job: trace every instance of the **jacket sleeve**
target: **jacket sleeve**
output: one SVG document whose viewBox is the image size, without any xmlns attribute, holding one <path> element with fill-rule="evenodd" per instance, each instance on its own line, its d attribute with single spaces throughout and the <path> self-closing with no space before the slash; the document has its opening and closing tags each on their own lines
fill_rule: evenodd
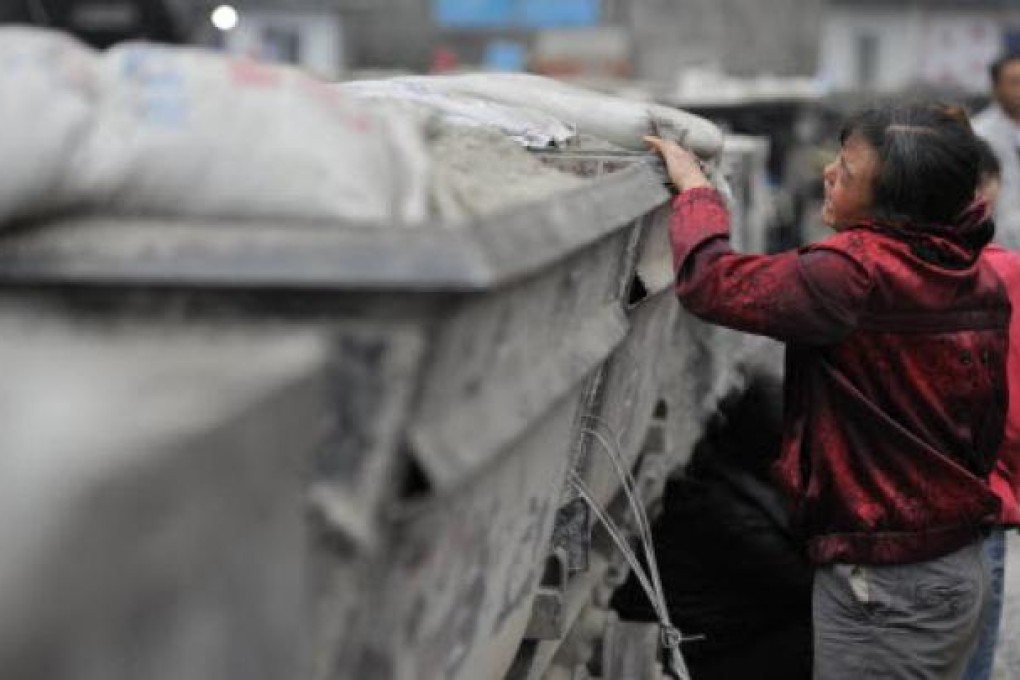
<svg viewBox="0 0 1020 680">
<path fill-rule="evenodd" d="M 713 189 L 699 188 L 684 192 L 675 199 L 670 229 L 673 248 L 677 295 L 687 309 L 704 320 L 746 332 L 770 336 L 781 341 L 806 344 L 830 344 L 838 341 L 855 329 L 872 284 L 866 266 L 842 250 L 826 248 L 824 244 L 805 249 L 773 255 L 740 255 L 731 250 L 729 243 L 729 217 L 721 197 Z"/>
</svg>

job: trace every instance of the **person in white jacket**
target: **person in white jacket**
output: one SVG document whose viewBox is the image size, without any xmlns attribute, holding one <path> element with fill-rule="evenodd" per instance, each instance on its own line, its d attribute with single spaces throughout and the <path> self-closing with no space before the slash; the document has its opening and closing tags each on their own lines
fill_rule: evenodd
<svg viewBox="0 0 1020 680">
<path fill-rule="evenodd" d="M 972 121 L 975 132 L 986 140 L 993 149 L 1001 164 L 1001 189 L 996 207 L 996 241 L 1010 249 L 1020 249 L 1020 53 L 1009 53 L 998 58 L 990 67 L 994 101 L 989 107 L 974 117 Z"/>
</svg>

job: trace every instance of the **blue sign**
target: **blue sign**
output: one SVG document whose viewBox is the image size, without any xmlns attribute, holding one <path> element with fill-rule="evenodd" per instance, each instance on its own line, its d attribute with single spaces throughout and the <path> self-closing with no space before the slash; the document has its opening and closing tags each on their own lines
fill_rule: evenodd
<svg viewBox="0 0 1020 680">
<path fill-rule="evenodd" d="M 483 59 L 483 64 L 487 69 L 497 71 L 523 71 L 527 64 L 527 51 L 524 45 L 517 42 L 505 40 L 496 40 L 491 42 L 486 46 Z"/>
<path fill-rule="evenodd" d="M 514 0 L 434 0 L 434 14 L 436 22 L 441 26 L 455 28 L 498 28 L 512 25 Z"/>
<path fill-rule="evenodd" d="M 583 27 L 598 24 L 600 19 L 601 0 L 434 0 L 434 16 L 438 25 L 449 28 L 473 28 L 477 29 L 514 28 L 522 29 Z"/>
<path fill-rule="evenodd" d="M 600 0 L 516 0 L 516 19 L 519 25 L 528 27 L 541 28 L 583 27 L 598 24 L 600 19 Z"/>
</svg>

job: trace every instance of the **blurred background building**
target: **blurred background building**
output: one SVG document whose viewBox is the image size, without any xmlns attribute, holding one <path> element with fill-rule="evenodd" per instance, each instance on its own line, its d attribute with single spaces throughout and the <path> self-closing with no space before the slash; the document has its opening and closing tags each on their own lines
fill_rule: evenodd
<svg viewBox="0 0 1020 680">
<path fill-rule="evenodd" d="M 944 88 L 972 93 L 986 91 L 989 85 L 986 73 L 988 65 L 1002 49 L 1020 49 L 1020 4 L 1006 0 L 830 0 L 822 33 L 820 76 L 827 88 L 840 91 L 873 91 L 889 93 L 920 86 Z"/>
<path fill-rule="evenodd" d="M 736 75 L 751 75 L 764 72 L 781 75 L 812 75 L 817 67 L 818 39 L 823 17 L 823 0 L 582 0 L 230 0 L 223 5 L 205 0 L 9 0 L 0 12 L 0 20 L 46 22 L 74 31 L 98 45 L 107 45 L 117 37 L 138 36 L 219 46 L 230 51 L 295 62 L 331 77 L 360 69 L 437 70 L 478 66 L 507 70 L 527 69 L 556 74 L 638 78 L 660 82 L 675 82 L 678 71 L 688 67 L 707 68 Z"/>
<path fill-rule="evenodd" d="M 464 68 L 525 69 L 547 74 L 642 81 L 660 90 L 721 91 L 745 79 L 809 79 L 815 91 L 895 93 L 906 88 L 932 87 L 970 93 L 986 90 L 986 65 L 1003 47 L 1020 48 L 1020 4 L 1005 0 L 221 0 L 8 0 L 0 5 L 0 22 L 45 23 L 73 31 L 99 47 L 130 37 L 215 46 L 236 53 L 296 63 L 330 78 L 367 70 L 442 71 Z"/>
<path fill-rule="evenodd" d="M 681 70 L 688 67 L 709 68 L 742 76 L 765 72 L 783 75 L 811 75 L 817 67 L 818 37 L 822 22 L 822 0 L 678 0 L 343 0 L 289 0 L 269 3 L 252 0 L 236 0 L 240 21 L 223 41 L 229 49 L 266 52 L 305 61 L 315 49 L 306 46 L 320 41 L 312 34 L 329 24 L 336 57 L 332 70 L 387 69 L 426 71 L 479 66 L 504 70 L 528 69 L 544 73 L 598 77 L 631 77 L 672 84 Z M 192 40 L 208 43 L 216 41 L 208 19 L 213 8 L 208 2 L 168 0 Z"/>
</svg>

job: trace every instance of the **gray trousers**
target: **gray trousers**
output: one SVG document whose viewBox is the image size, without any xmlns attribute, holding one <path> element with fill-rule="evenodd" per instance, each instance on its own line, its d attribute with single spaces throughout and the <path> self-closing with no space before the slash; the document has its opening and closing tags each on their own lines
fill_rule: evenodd
<svg viewBox="0 0 1020 680">
<path fill-rule="evenodd" d="M 960 680 L 977 638 L 983 613 L 990 600 L 990 568 L 980 540 L 947 556 L 924 562 L 893 566 L 827 565 L 816 569 L 813 597 L 814 653 L 814 680 Z"/>
</svg>

